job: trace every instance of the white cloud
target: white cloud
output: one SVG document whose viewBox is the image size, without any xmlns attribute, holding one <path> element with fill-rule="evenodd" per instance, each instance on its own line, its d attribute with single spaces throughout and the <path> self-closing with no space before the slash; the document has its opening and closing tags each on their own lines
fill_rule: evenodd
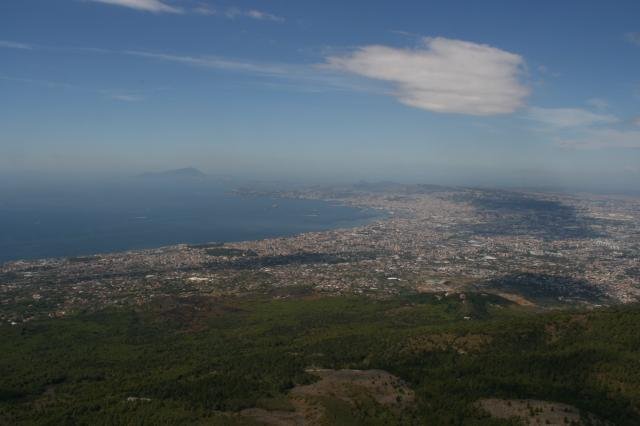
<svg viewBox="0 0 640 426">
<path fill-rule="evenodd" d="M 253 19 L 264 20 L 269 20 L 277 22 L 281 22 L 285 20 L 281 17 L 265 12 L 253 9 L 252 9 L 248 11 L 247 12 L 247 16 L 253 18 Z"/>
<path fill-rule="evenodd" d="M 633 125 L 640 126 L 640 116 L 636 117 L 634 117 L 631 121 Z"/>
<path fill-rule="evenodd" d="M 254 9 L 245 10 L 237 8 L 230 8 L 226 10 L 225 15 L 228 18 L 233 19 L 243 17 L 259 20 L 267 20 L 277 22 L 283 22 L 284 18 L 277 16 L 273 14 L 261 11 Z"/>
<path fill-rule="evenodd" d="M 290 66 L 265 63 L 257 63 L 245 61 L 240 61 L 212 56 L 189 56 L 147 52 L 143 51 L 125 51 L 124 54 L 140 57 L 199 66 L 209 68 L 223 70 L 245 72 L 255 74 L 273 76 L 289 76 L 295 72 Z"/>
<path fill-rule="evenodd" d="M 327 90 L 342 90 L 375 93 L 381 93 L 380 88 L 341 74 L 336 74 L 328 70 L 304 64 L 275 63 L 240 60 L 214 56 L 192 56 L 142 51 L 123 51 L 119 53 L 137 57 L 200 67 L 219 71 L 240 73 L 260 77 L 255 81 L 266 87 L 275 87 L 286 88 L 308 92 L 323 92 Z M 267 82 L 266 79 L 274 79 L 280 81 L 277 83 Z"/>
<path fill-rule="evenodd" d="M 205 3 L 198 3 L 193 7 L 182 8 L 170 5 L 166 0 L 83 0 L 86 1 L 103 3 L 156 13 L 174 13 L 181 14 L 187 12 L 207 16 L 222 16 L 230 19 L 245 18 L 277 22 L 284 22 L 284 18 L 273 14 L 255 9 L 242 9 L 235 7 L 228 8 L 224 12 L 220 12 L 213 7 Z"/>
<path fill-rule="evenodd" d="M 134 9 L 156 13 L 183 13 L 182 9 L 177 7 L 171 6 L 160 0 L 86 0 L 89 1 L 121 6 Z"/>
<path fill-rule="evenodd" d="M 193 9 L 193 11 L 197 14 L 208 16 L 212 16 L 218 14 L 217 10 L 205 4 L 200 4 Z"/>
<path fill-rule="evenodd" d="M 548 108 L 530 107 L 525 117 L 552 128 L 563 128 L 582 127 L 600 124 L 610 124 L 619 121 L 615 116 L 608 114 L 593 113 L 587 110 L 576 108 Z"/>
<path fill-rule="evenodd" d="M 595 149 L 618 148 L 623 148 L 640 149 L 640 131 L 623 131 L 611 129 L 595 129 L 590 131 L 584 136 L 579 138 L 559 140 L 558 143 L 561 147 L 569 149 Z"/>
<path fill-rule="evenodd" d="M 436 112 L 481 115 L 489 115 L 511 113 L 522 106 L 529 90 L 519 79 L 525 62 L 521 56 L 487 45 L 438 37 L 423 39 L 424 46 L 416 49 L 405 49 L 376 45 L 363 47 L 343 56 L 329 56 L 325 65 L 330 68 L 388 82 L 396 88 L 394 95 L 401 103 L 414 107 Z"/>
<path fill-rule="evenodd" d="M 33 46 L 23 43 L 8 41 L 4 40 L 0 40 L 0 48 L 21 49 L 30 50 L 34 47 Z"/>
<path fill-rule="evenodd" d="M 170 53 L 126 50 L 122 51 L 88 47 L 81 47 L 34 45 L 28 45 L 33 49 L 52 51 L 66 51 L 81 54 L 105 54 L 134 56 L 154 60 L 177 63 L 226 72 L 234 72 L 257 77 L 253 83 L 263 87 L 280 88 L 306 92 L 347 91 L 355 91 L 373 93 L 383 93 L 382 88 L 367 81 L 362 81 L 353 77 L 319 68 L 312 64 L 299 64 L 255 61 L 206 55 L 182 55 Z M 0 80 L 35 83 L 35 80 L 10 78 L 0 75 Z M 267 81 L 267 79 L 279 80 L 277 83 Z M 46 81 L 40 84 L 48 84 Z M 109 93 L 105 97 L 111 97 Z"/>
</svg>

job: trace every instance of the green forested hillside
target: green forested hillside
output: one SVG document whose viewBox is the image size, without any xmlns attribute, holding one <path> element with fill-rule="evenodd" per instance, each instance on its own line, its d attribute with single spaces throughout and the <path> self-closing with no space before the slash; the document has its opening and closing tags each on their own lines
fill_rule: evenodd
<svg viewBox="0 0 640 426">
<path fill-rule="evenodd" d="M 257 420 L 235 413 L 256 406 L 270 410 L 291 410 L 285 396 L 294 386 L 313 382 L 318 379 L 304 370 L 310 367 L 333 369 L 384 370 L 404 380 L 415 394 L 415 400 L 396 410 L 363 397 L 345 408 L 344 402 L 324 400 L 325 407 L 334 406 L 333 418 L 323 418 L 331 424 L 512 424 L 492 417 L 478 408 L 477 401 L 484 398 L 533 399 L 566 403 L 618 425 L 640 425 L 640 307 L 632 305 L 588 311 L 537 312 L 493 295 L 414 295 L 383 300 L 349 297 L 306 297 L 283 299 L 231 298 L 160 299 L 139 309 L 115 309 L 0 328 L 0 424 L 251 424 Z"/>
</svg>

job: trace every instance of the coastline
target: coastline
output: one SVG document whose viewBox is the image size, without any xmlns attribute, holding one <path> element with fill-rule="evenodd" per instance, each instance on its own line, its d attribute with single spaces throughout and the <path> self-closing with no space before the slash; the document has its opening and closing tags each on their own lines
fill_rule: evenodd
<svg viewBox="0 0 640 426">
<path fill-rule="evenodd" d="M 300 233 L 289 236 L 215 244 L 186 244 L 74 258 L 63 258 L 11 263 L 0 266 L 0 302 L 6 302 L 0 314 L 16 322 L 42 315 L 62 316 L 80 310 L 95 310 L 106 306 L 139 305 L 158 297 L 229 296 L 250 294 L 285 297 L 295 294 L 362 295 L 381 297 L 410 293 L 457 293 L 471 292 L 500 294 L 525 306 L 543 307 L 599 306 L 640 301 L 637 247 L 640 237 L 629 232 L 640 225 L 640 199 L 606 201 L 553 194 L 526 194 L 466 189 L 422 191 L 409 188 L 401 193 L 358 191 L 338 196 L 331 192 L 283 193 L 279 195 L 311 197 L 384 211 L 389 215 L 359 226 Z M 9 300 L 28 300 L 31 304 L 12 308 Z"/>
<path fill-rule="evenodd" d="M 380 214 L 365 206 L 358 206 L 334 200 L 327 200 L 312 198 L 295 198 L 280 196 L 273 194 L 262 194 L 254 197 L 264 198 L 260 204 L 255 206 L 255 212 L 260 212 L 266 202 L 274 211 L 283 207 L 276 202 L 280 200 L 306 200 L 324 203 L 321 207 L 327 211 L 317 214 L 317 207 L 312 206 L 306 207 L 309 213 L 302 213 L 294 219 L 298 222 L 290 223 L 284 221 L 263 224 L 261 229 L 248 220 L 246 225 L 241 222 L 233 225 L 240 230 L 235 237 L 233 231 L 223 231 L 218 238 L 203 239 L 198 235 L 182 238 L 178 237 L 167 243 L 139 242 L 124 243 L 118 242 L 122 248 L 107 249 L 102 250 L 98 247 L 94 250 L 89 249 L 85 250 L 72 249 L 73 253 L 66 254 L 13 258 L 9 258 L 0 261 L 0 268 L 14 262 L 25 263 L 60 260 L 70 258 L 103 256 L 111 254 L 150 251 L 175 246 L 207 243 L 212 241 L 226 243 L 233 243 L 273 238 L 280 238 L 291 237 L 304 232 L 315 232 L 360 226 L 378 218 Z M 353 213 L 340 213 L 338 217 L 326 219 L 326 212 L 331 217 L 333 208 L 341 208 L 353 209 Z M 237 197 L 251 198 L 253 196 L 241 194 L 235 191 L 225 191 L 225 195 L 231 194 Z M 148 216 L 136 216 L 134 220 L 150 220 Z M 21 244 L 39 246 L 38 241 L 30 243 L 25 242 Z M 245 234 L 256 234 L 256 238 L 246 238 Z M 204 233 L 219 233 L 215 229 L 201 232 Z M 166 229 L 157 229 L 157 234 L 162 234 Z M 350 215 L 352 218 L 341 218 L 340 215 Z"/>
</svg>

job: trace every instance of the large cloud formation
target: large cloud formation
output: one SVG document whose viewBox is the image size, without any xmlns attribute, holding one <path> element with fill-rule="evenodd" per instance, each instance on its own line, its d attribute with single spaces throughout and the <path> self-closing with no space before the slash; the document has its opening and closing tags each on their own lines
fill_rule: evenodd
<svg viewBox="0 0 640 426">
<path fill-rule="evenodd" d="M 400 102 L 410 106 L 436 112 L 478 115 L 490 115 L 511 113 L 522 106 L 530 89 L 519 80 L 525 63 L 521 56 L 488 45 L 437 37 L 424 39 L 424 45 L 415 49 L 405 49 L 376 45 L 362 47 L 345 55 L 327 57 L 327 64 L 330 68 L 392 83 L 396 89 L 394 94 Z"/>
</svg>

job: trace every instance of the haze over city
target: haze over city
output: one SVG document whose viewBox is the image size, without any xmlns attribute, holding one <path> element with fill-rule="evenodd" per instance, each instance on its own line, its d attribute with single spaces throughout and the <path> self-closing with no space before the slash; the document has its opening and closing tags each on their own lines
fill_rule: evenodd
<svg viewBox="0 0 640 426">
<path fill-rule="evenodd" d="M 581 189 L 628 191 L 640 186 L 640 4 L 636 1 L 448 2 L 324 2 L 165 0 L 7 0 L 0 6 L 0 172 L 5 177 L 32 176 L 97 178 L 192 166 L 211 174 L 256 178 L 314 181 L 392 180 L 452 184 L 571 187 Z"/>
</svg>

